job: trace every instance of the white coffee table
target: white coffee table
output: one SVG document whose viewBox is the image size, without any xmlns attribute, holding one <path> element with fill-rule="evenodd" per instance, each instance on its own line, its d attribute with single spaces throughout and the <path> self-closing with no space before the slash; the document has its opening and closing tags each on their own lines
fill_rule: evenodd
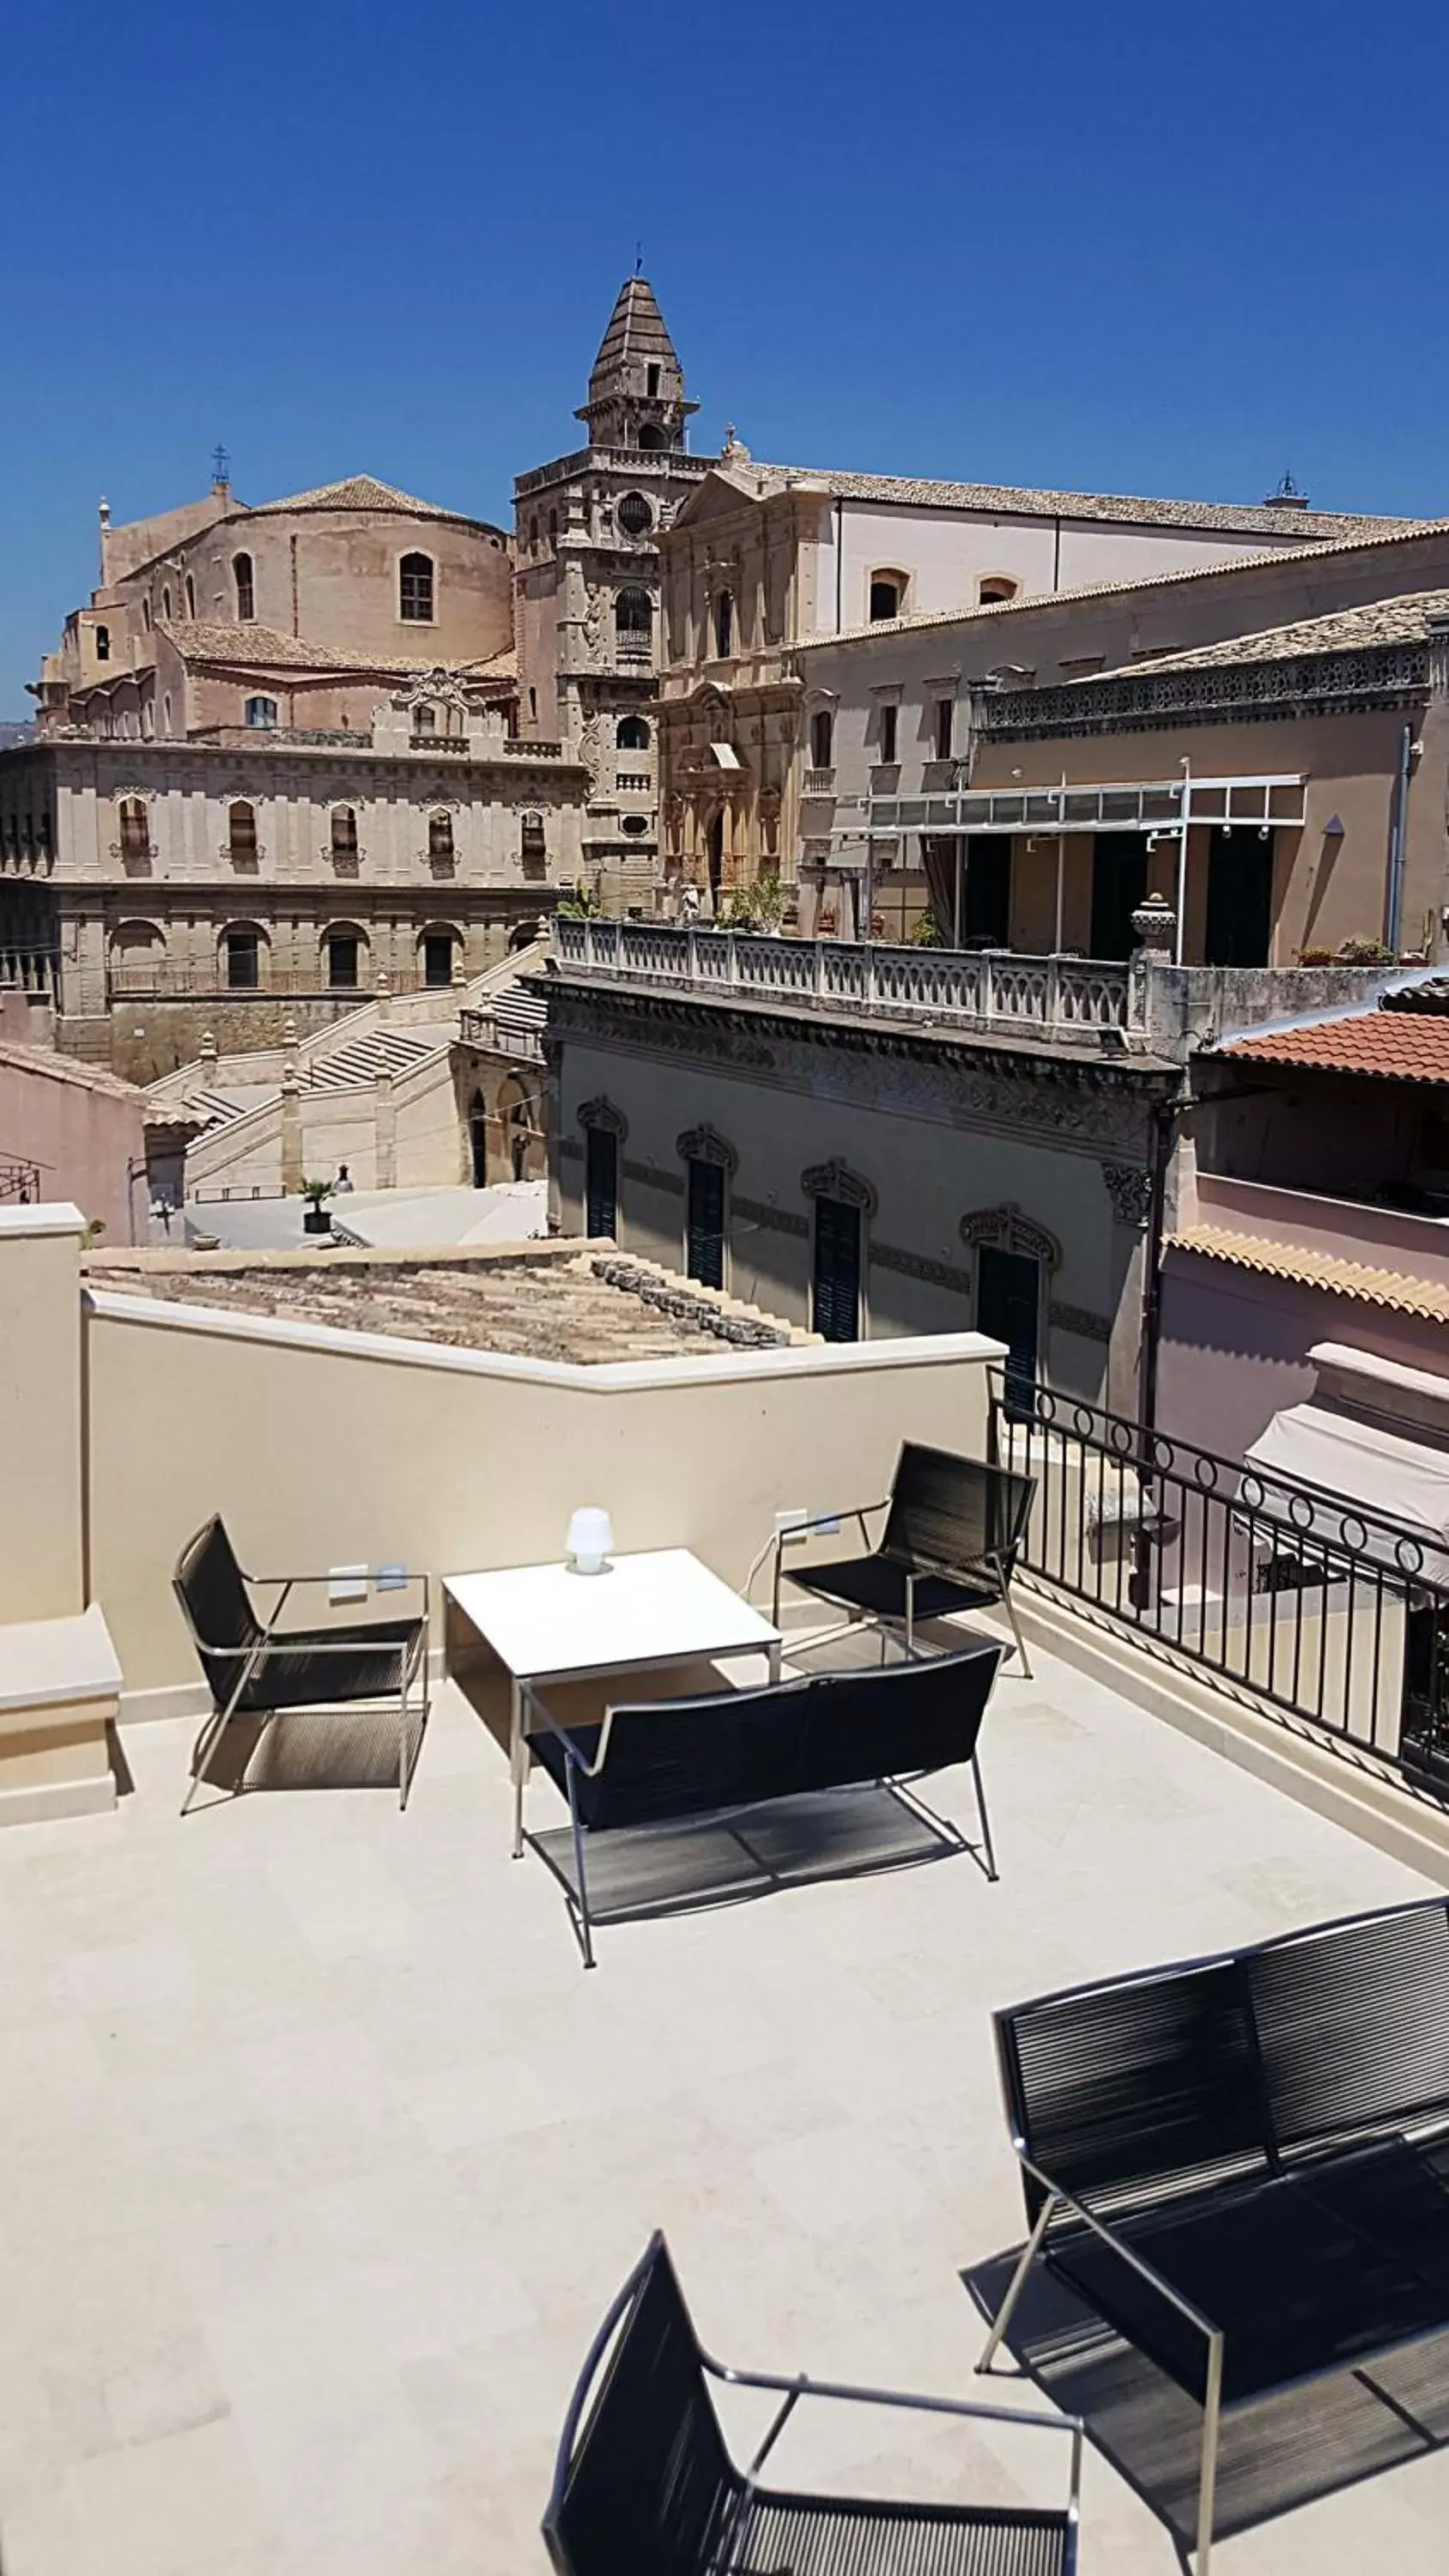
<svg viewBox="0 0 1449 2576">
<path fill-rule="evenodd" d="M 764 1655 L 770 1680 L 780 1679 L 782 1633 L 686 1549 L 671 1549 L 616 1556 L 605 1573 L 585 1576 L 560 1563 L 447 1575 L 442 1580 L 447 1634 L 456 1645 L 460 1635 L 485 1645 L 506 1670 L 510 1681 L 509 1752 L 515 1811 L 514 1850 L 521 1853 L 522 1790 L 530 1767 L 524 1715 L 525 1686 L 621 1675 L 684 1662 Z"/>
</svg>

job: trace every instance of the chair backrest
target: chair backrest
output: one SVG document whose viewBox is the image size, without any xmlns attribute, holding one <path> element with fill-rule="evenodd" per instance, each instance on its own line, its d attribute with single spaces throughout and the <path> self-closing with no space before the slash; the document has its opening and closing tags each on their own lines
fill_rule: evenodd
<svg viewBox="0 0 1449 2576">
<path fill-rule="evenodd" d="M 177 1565 L 173 1582 L 214 1697 L 220 1705 L 230 1697 L 240 1677 L 241 1657 L 263 1634 L 252 1611 L 238 1563 L 220 1516 L 213 1516 L 188 1542 Z"/>
<path fill-rule="evenodd" d="M 1003 1647 L 983 1639 L 962 1652 L 868 1671 L 831 1673 L 690 1699 L 615 1707 L 601 1770 L 576 1784 L 580 1815 L 589 1828 L 603 1831 L 755 1804 L 801 1793 L 941 1768 L 971 1759 Z"/>
<path fill-rule="evenodd" d="M 1268 2164 L 1266 2124 L 1245 1981 L 1238 1961 L 1231 1957 L 1080 1988 L 998 2013 L 995 2032 L 1011 2129 L 1034 2164 L 1077 2195 L 1108 2194 Z M 1042 2195 L 1029 2176 L 1025 2178 L 1029 2214 L 1034 2217 Z"/>
<path fill-rule="evenodd" d="M 1281 2156 L 1366 2130 L 1390 2128 L 1449 2114 L 1449 1903 L 1440 1897 L 1279 1938 L 1248 1954 L 1246 1966 L 1274 2141 Z"/>
<path fill-rule="evenodd" d="M 717 2549 L 742 2485 L 727 2455 L 702 2366 L 699 2347 L 662 2235 L 656 2235 L 611 2308 L 586 2361 L 566 2418 L 543 2532 L 552 2567 L 565 2576 L 698 2576 L 714 2562 Z"/>
<path fill-rule="evenodd" d="M 880 1551 L 893 1559 L 949 1574 L 975 1568 L 988 1556 L 1000 1556 L 1009 1568 L 1024 1535 L 1035 1489 L 1034 1479 L 976 1460 L 914 1442 L 905 1442 L 898 1462 Z"/>
</svg>

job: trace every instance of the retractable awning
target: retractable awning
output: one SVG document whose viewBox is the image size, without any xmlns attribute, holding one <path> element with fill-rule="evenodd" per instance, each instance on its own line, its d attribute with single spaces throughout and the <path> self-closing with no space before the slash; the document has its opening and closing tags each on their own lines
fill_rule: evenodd
<svg viewBox="0 0 1449 2576">
<path fill-rule="evenodd" d="M 1239 1497 L 1262 1519 L 1302 1535 L 1343 1542 L 1345 1514 L 1364 1513 L 1372 1523 L 1393 1523 L 1394 1530 L 1370 1525 L 1358 1550 L 1382 1565 L 1421 1572 L 1441 1582 L 1449 1568 L 1449 1452 L 1309 1401 L 1278 1412 L 1245 1454 L 1245 1478 Z M 1405 1567 L 1393 1530 L 1415 1535 L 1425 1544 L 1422 1565 Z M 1285 1487 L 1314 1489 L 1292 1509 Z M 1346 1533 L 1350 1545 L 1357 1542 L 1356 1528 Z M 1268 1481 L 1257 1484 L 1255 1469 Z"/>
</svg>

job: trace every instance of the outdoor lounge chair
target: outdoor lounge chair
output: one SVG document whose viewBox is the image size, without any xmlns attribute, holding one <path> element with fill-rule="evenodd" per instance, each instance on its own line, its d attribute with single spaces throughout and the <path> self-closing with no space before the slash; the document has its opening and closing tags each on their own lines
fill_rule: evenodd
<svg viewBox="0 0 1449 2576">
<path fill-rule="evenodd" d="M 542 2532 L 556 2576 L 790 2576 L 1072 2576 L 1076 2564 L 1082 2428 L 1069 2418 L 882 2390 L 737 2371 L 714 2360 L 699 2344 L 662 2235 L 656 2233 L 611 2307 L 587 2358 L 567 2413 Z M 816 2397 L 1066 2434 L 1070 2439 L 1069 2498 L 1059 2509 L 910 2503 L 798 2494 L 760 2487 L 757 2475 L 801 2399 Z M 708 2379 L 775 2395 L 781 2400 L 746 2472 L 737 2468 L 726 2449 Z"/>
<path fill-rule="evenodd" d="M 1006 1611 L 1023 1671 L 1030 1678 L 1030 1667 L 1010 1596 L 1010 1583 L 1034 1498 L 1035 1479 L 912 1441 L 902 1445 L 890 1494 L 881 1502 L 816 1515 L 773 1538 L 773 1615 L 778 1625 L 784 1548 L 808 1530 L 854 1518 L 866 1552 L 849 1558 L 812 1563 L 789 1575 L 795 1587 L 845 1609 L 850 1621 L 861 1619 L 903 1628 L 907 1651 L 913 1651 L 918 1622 L 1000 1602 Z M 879 1511 L 887 1516 L 878 1542 L 872 1549 L 867 1519 Z"/>
<path fill-rule="evenodd" d="M 1038 2258 L 1203 2407 L 1196 2542 L 1199 2576 L 1209 2569 L 1220 2417 L 1321 2377 L 1347 2372 L 1449 2330 L 1449 1904 L 1444 1897 L 1318 1926 L 1233 1953 L 1054 1994 L 995 2016 L 1003 2088 L 1032 2228 L 978 2367 L 987 2370 Z"/>
<path fill-rule="evenodd" d="M 537 1690 L 525 1685 L 531 1748 L 569 1803 L 574 1874 L 571 1885 L 537 1835 L 525 1837 L 561 1880 L 586 1966 L 594 1966 L 586 1852 L 592 1837 L 675 1824 L 713 1825 L 779 1801 L 837 1789 L 882 1784 L 963 1850 L 965 1839 L 910 1797 L 900 1784 L 913 1776 L 962 1763 L 972 1770 L 988 1878 L 997 1875 L 977 1751 L 981 1723 L 1004 1648 L 994 1640 L 978 1639 L 956 1654 L 900 1662 L 879 1670 L 832 1672 L 700 1697 L 610 1707 L 600 1724 L 567 1728 L 555 1721 Z"/>
<path fill-rule="evenodd" d="M 428 1715 L 428 1622 L 426 1577 L 412 1579 L 423 1587 L 421 1616 L 299 1630 L 276 1625 L 294 1586 L 329 1584 L 329 1575 L 244 1576 L 220 1517 L 214 1515 L 187 1543 L 176 1566 L 174 1588 L 211 1692 L 213 1708 L 196 1742 L 183 1815 L 187 1810 L 230 1723 L 238 1718 L 266 1723 L 288 1712 L 367 1706 L 396 1706 L 399 1732 L 398 1779 L 401 1806 L 405 1807 Z M 259 1619 L 249 1597 L 249 1585 L 279 1591 L 269 1616 Z"/>
</svg>

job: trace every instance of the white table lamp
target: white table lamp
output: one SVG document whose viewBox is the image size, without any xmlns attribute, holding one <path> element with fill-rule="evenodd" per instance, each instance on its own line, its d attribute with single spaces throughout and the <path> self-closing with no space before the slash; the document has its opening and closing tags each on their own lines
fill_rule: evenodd
<svg viewBox="0 0 1449 2576">
<path fill-rule="evenodd" d="M 602 1507 L 580 1507 L 572 1514 L 567 1535 L 567 1552 L 574 1570 L 581 1574 L 595 1575 L 610 1570 L 608 1559 L 614 1542 L 610 1514 Z"/>
</svg>

